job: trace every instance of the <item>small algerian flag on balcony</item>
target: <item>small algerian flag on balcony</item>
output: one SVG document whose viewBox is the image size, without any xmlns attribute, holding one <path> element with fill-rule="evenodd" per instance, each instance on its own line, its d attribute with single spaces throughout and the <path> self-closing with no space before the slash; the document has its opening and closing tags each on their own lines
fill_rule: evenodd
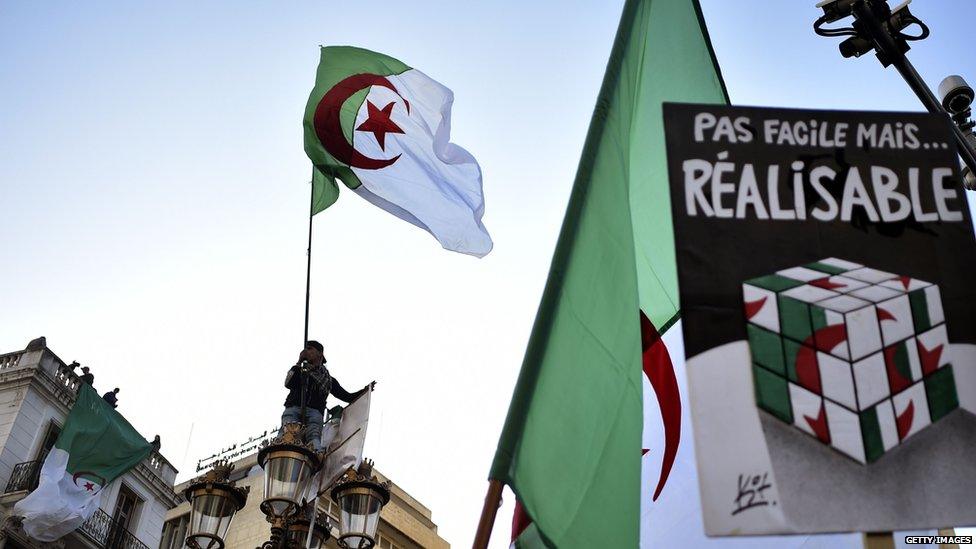
<svg viewBox="0 0 976 549">
<path fill-rule="evenodd" d="M 38 487 L 14 506 L 13 515 L 23 517 L 23 528 L 28 535 L 38 541 L 54 541 L 77 528 L 92 515 L 98 506 L 99 494 L 107 485 L 146 458 L 150 452 L 150 444 L 117 412 L 98 396 L 90 385 L 83 384 L 58 439 L 42 465 Z"/>
<path fill-rule="evenodd" d="M 313 164 L 313 215 L 332 205 L 338 197 L 336 178 L 369 202 L 429 232 L 447 249 L 481 257 L 492 249 L 492 241 L 482 222 L 484 207 L 481 170 L 475 158 L 463 148 L 450 142 L 452 92 L 446 87 L 395 59 L 375 52 L 353 47 L 323 47 L 314 87 L 309 98 L 304 117 L 304 148 Z"/>
</svg>

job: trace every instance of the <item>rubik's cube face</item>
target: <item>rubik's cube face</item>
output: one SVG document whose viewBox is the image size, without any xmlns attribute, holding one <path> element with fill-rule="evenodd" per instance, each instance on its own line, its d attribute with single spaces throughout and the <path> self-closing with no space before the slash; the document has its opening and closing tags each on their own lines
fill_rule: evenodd
<svg viewBox="0 0 976 549">
<path fill-rule="evenodd" d="M 877 270 L 839 259 L 830 258 L 745 281 L 743 290 L 748 339 L 752 357 L 756 400 L 759 407 L 861 463 L 873 462 L 902 441 L 958 407 L 958 403 L 939 288 L 934 284 Z"/>
</svg>

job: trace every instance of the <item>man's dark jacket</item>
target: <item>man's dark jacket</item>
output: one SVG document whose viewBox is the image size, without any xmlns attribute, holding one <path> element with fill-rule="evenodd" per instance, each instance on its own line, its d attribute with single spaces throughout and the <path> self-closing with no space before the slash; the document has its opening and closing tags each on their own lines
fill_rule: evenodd
<svg viewBox="0 0 976 549">
<path fill-rule="evenodd" d="M 306 365 L 305 369 L 298 365 L 292 367 L 287 374 L 285 385 L 289 390 L 284 407 L 298 407 L 302 405 L 302 394 L 303 382 L 306 389 L 305 398 L 305 403 L 308 408 L 318 410 L 324 414 L 327 397 L 330 394 L 347 403 L 351 402 L 364 393 L 365 389 L 352 393 L 345 390 L 336 379 L 331 376 L 324 364 L 318 367 Z"/>
</svg>

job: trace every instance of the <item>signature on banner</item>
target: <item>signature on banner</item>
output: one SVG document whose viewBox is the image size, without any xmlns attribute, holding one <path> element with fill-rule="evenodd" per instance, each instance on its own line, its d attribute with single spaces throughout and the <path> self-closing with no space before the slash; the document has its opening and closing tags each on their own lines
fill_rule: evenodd
<svg viewBox="0 0 976 549">
<path fill-rule="evenodd" d="M 776 505 L 776 501 L 771 501 L 766 498 L 765 491 L 772 487 L 768 480 L 768 473 L 763 473 L 760 475 L 739 475 L 737 485 L 737 495 L 734 501 L 735 508 L 731 514 L 733 516 L 752 508 L 771 505 Z"/>
</svg>

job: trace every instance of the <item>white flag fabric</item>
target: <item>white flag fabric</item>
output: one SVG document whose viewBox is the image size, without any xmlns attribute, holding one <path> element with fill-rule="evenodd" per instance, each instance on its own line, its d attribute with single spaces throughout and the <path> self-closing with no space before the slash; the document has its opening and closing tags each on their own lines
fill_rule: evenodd
<svg viewBox="0 0 976 549">
<path fill-rule="evenodd" d="M 382 169 L 374 170 L 351 168 L 362 184 L 353 191 L 376 206 L 431 233 L 445 249 L 482 257 L 492 249 L 492 241 L 481 220 L 484 213 L 484 201 L 481 169 L 473 156 L 460 146 L 449 142 L 453 92 L 416 69 L 398 75 L 386 77 L 398 92 L 379 86 L 372 87 L 356 118 L 356 127 L 364 127 L 380 106 L 402 105 L 401 96 L 409 102 L 410 108 L 392 109 L 390 119 L 404 133 L 387 133 L 382 142 L 373 134 L 357 136 L 356 147 L 368 157 L 399 157 L 396 162 Z"/>
<path fill-rule="evenodd" d="M 306 499 L 312 502 L 318 492 L 325 489 L 349 468 L 358 468 L 362 458 L 369 415 L 372 389 L 371 388 L 343 409 L 338 422 L 329 420 L 324 426 L 322 436 L 323 447 L 327 448 L 329 453 L 323 466 L 310 483 Z"/>
<path fill-rule="evenodd" d="M 85 479 L 76 483 L 75 476 L 67 472 L 69 453 L 58 448 L 53 448 L 45 459 L 41 468 L 38 487 L 26 497 L 14 504 L 13 515 L 23 517 L 23 527 L 28 536 L 39 541 L 52 542 L 75 530 L 89 518 L 98 507 L 99 493 L 103 487 L 96 482 Z"/>
</svg>

